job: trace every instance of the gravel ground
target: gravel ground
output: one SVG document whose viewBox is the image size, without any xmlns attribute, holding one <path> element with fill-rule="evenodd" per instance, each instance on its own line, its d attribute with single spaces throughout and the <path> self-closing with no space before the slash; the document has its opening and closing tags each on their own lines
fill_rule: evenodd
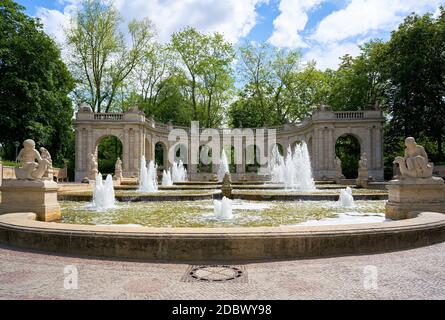
<svg viewBox="0 0 445 320">
<path fill-rule="evenodd" d="M 186 273 L 190 266 L 182 263 L 172 264 L 108 260 L 104 259 L 54 255 L 20 250 L 0 245 L 0 299 L 218 299 L 397 299 L 445 299 L 445 242 L 431 246 L 410 250 L 382 254 L 301 260 L 245 264 L 239 267 L 245 271 L 244 281 L 233 281 L 222 283 L 207 283 L 192 281 L 184 281 Z M 66 266 L 74 266 L 77 271 L 77 289 L 67 289 L 63 286 L 73 286 L 76 282 L 68 282 L 76 276 L 73 267 Z"/>
</svg>

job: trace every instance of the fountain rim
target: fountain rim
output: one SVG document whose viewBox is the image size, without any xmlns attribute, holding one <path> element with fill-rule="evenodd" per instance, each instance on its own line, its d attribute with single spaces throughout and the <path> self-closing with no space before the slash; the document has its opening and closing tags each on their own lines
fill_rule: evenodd
<svg viewBox="0 0 445 320">
<path fill-rule="evenodd" d="M 36 221 L 35 213 L 11 213 L 0 216 L 0 242 L 14 246 L 60 253 L 123 258 L 140 258 L 145 260 L 168 261 L 219 261 L 288 259 L 357 254 L 367 254 L 408 249 L 445 241 L 445 214 L 429 212 L 412 213 L 412 219 L 375 223 L 348 225 L 298 226 L 233 228 L 168 228 L 109 226 L 95 226 L 51 223 Z"/>
</svg>

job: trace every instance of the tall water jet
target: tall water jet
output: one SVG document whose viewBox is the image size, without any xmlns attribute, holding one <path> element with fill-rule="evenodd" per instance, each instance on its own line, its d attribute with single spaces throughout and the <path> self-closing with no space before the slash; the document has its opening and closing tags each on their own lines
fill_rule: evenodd
<svg viewBox="0 0 445 320">
<path fill-rule="evenodd" d="M 100 173 L 96 175 L 95 184 L 93 192 L 93 206 L 96 210 L 101 211 L 113 208 L 115 207 L 115 194 L 114 189 L 113 180 L 111 175 L 107 175 L 105 182 L 104 182 L 101 174 Z"/>
<path fill-rule="evenodd" d="M 349 187 L 347 187 L 346 190 L 342 189 L 341 191 L 340 189 L 340 196 L 338 202 L 340 206 L 345 207 L 353 207 L 354 205 L 354 201 L 352 193 L 352 189 Z"/>
<path fill-rule="evenodd" d="M 157 192 L 158 190 L 157 175 L 157 169 L 154 163 L 154 161 L 150 161 L 147 167 L 146 164 L 145 156 L 142 156 L 140 164 L 139 187 L 137 191 L 140 192 Z"/>
<path fill-rule="evenodd" d="M 228 160 L 226 153 L 224 149 L 222 149 L 220 161 L 220 166 L 218 172 L 218 182 L 222 182 L 226 173 L 230 173 L 229 167 Z"/>
<path fill-rule="evenodd" d="M 173 183 L 170 170 L 165 171 L 164 169 L 163 173 L 162 182 L 162 186 L 172 186 L 173 184 Z"/>
<path fill-rule="evenodd" d="M 173 183 L 178 182 L 183 182 L 187 181 L 187 171 L 184 165 L 182 160 L 178 161 L 180 162 L 174 162 L 174 163 L 171 169 L 171 178 Z"/>
<path fill-rule="evenodd" d="M 214 200 L 214 214 L 216 218 L 225 220 L 229 220 L 233 218 L 232 205 L 232 200 L 229 199 L 225 197 L 220 201 L 216 200 Z"/>
<path fill-rule="evenodd" d="M 270 169 L 272 182 L 277 183 L 283 183 L 286 189 L 289 189 L 303 191 L 312 191 L 316 190 L 313 177 L 309 153 L 306 142 L 301 144 L 297 144 L 293 153 L 290 145 L 288 149 L 286 159 L 280 153 L 277 145 L 274 146 L 270 160 Z"/>
</svg>

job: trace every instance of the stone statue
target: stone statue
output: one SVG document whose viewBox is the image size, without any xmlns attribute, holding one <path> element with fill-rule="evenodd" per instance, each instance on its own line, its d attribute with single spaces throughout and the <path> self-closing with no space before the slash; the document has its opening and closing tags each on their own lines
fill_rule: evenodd
<svg viewBox="0 0 445 320">
<path fill-rule="evenodd" d="M 47 158 L 49 154 L 47 150 L 43 158 L 35 148 L 35 142 L 30 139 L 23 141 L 23 148 L 18 155 L 17 160 L 20 161 L 21 167 L 15 169 L 15 173 L 18 180 L 41 180 L 47 173 L 48 169 L 52 162 L 50 162 Z"/>
<path fill-rule="evenodd" d="M 98 170 L 98 164 L 96 158 L 94 154 L 90 154 L 90 158 L 89 173 L 89 179 L 91 180 L 95 180 L 97 175 L 99 171 Z"/>
<path fill-rule="evenodd" d="M 49 152 L 46 148 L 42 147 L 38 150 L 40 150 L 40 152 L 42 159 L 46 160 L 48 164 L 48 168 L 46 173 L 43 178 L 53 181 L 54 171 L 52 163 L 52 159 L 51 156 Z"/>
<path fill-rule="evenodd" d="M 91 107 L 87 104 L 85 103 L 81 103 L 79 107 L 79 112 L 92 113 L 93 111 Z"/>
<path fill-rule="evenodd" d="M 367 153 L 363 152 L 360 158 L 358 165 L 359 165 L 358 172 L 358 178 L 356 179 L 356 183 L 357 187 L 367 188 L 369 180 L 370 180 L 368 168 L 368 164 Z"/>
<path fill-rule="evenodd" d="M 336 157 L 335 160 L 336 176 L 336 178 L 344 178 L 343 174 L 342 173 L 342 163 L 339 157 Z"/>
<path fill-rule="evenodd" d="M 359 161 L 359 169 L 368 169 L 368 161 L 366 152 L 363 152 Z"/>
<path fill-rule="evenodd" d="M 404 157 L 396 157 L 394 163 L 399 165 L 400 170 L 402 178 L 431 178 L 433 173 L 433 165 L 428 162 L 428 157 L 423 147 L 417 144 L 414 138 L 410 137 L 405 140 L 405 144 L 406 148 Z"/>
<path fill-rule="evenodd" d="M 123 178 L 122 169 L 122 160 L 118 157 L 116 162 L 115 165 L 115 179 L 121 179 Z"/>
</svg>

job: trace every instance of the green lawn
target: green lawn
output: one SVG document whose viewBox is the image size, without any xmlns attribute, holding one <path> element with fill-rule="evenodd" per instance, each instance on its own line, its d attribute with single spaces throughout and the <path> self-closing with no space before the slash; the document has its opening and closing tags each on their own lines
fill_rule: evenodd
<svg viewBox="0 0 445 320">
<path fill-rule="evenodd" d="M 0 162 L 5 166 L 18 167 L 20 164 L 13 161 L 3 160 Z"/>
</svg>

